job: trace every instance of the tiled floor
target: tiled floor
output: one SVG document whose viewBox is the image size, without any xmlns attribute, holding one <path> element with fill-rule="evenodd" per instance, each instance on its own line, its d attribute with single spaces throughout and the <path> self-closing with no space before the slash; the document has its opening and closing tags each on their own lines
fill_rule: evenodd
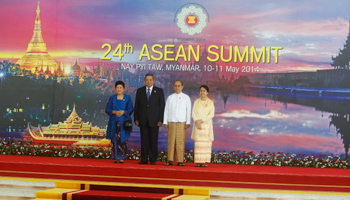
<svg viewBox="0 0 350 200">
<path fill-rule="evenodd" d="M 36 195 L 36 192 L 46 190 L 46 189 L 55 187 L 55 183 L 48 182 L 26 181 L 15 180 L 5 179 L 0 179 L 0 200 L 13 200 L 15 199 L 20 200 L 24 200 L 35 199 Z"/>
</svg>

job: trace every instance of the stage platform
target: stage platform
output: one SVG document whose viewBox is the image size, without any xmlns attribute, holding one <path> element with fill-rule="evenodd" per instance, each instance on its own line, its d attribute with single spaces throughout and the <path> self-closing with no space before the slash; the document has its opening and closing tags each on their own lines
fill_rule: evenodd
<svg viewBox="0 0 350 200">
<path fill-rule="evenodd" d="M 303 193 L 347 196 L 350 198 L 350 169 L 331 169 L 265 166 L 210 164 L 208 168 L 198 167 L 194 167 L 195 163 L 185 163 L 185 167 L 175 166 L 163 166 L 164 162 L 157 162 L 156 165 L 139 165 L 137 160 L 126 160 L 124 164 L 115 164 L 112 160 L 100 159 L 65 158 L 21 156 L 0 155 L 0 176 L 10 178 L 26 178 L 46 181 L 49 180 L 54 181 L 58 184 L 57 188 L 64 188 L 70 191 L 74 191 L 78 194 L 83 191 L 92 195 L 100 190 L 109 191 L 109 193 L 120 192 L 152 193 L 153 194 L 161 192 L 160 196 L 165 195 L 191 195 L 204 196 L 208 197 L 211 192 L 238 191 L 259 191 L 261 192 L 274 191 L 282 193 Z M 163 199 L 157 196 L 155 199 Z"/>
</svg>

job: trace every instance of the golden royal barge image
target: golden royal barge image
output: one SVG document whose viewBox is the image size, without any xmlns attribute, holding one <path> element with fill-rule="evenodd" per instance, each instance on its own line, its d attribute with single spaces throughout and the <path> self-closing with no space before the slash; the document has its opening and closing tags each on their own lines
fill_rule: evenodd
<svg viewBox="0 0 350 200">
<path fill-rule="evenodd" d="M 110 146 L 110 142 L 106 137 L 106 129 L 101 129 L 95 126 L 93 127 L 91 123 L 87 122 L 83 122 L 81 118 L 78 115 L 75 109 L 75 104 L 72 111 L 72 112 L 68 118 L 64 122 L 60 122 L 57 124 L 51 124 L 46 127 L 42 127 L 39 123 L 38 127 L 32 127 L 30 123 L 28 123 L 28 130 L 29 134 L 35 143 L 56 144 L 67 145 L 71 144 L 73 145 L 106 146 Z"/>
</svg>

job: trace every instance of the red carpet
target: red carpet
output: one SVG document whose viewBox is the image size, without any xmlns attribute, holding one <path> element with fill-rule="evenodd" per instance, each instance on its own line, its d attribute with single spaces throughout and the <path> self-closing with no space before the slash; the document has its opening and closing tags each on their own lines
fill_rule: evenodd
<svg viewBox="0 0 350 200">
<path fill-rule="evenodd" d="M 41 157 L 0 155 L 0 176 L 61 179 L 109 182 L 118 182 L 169 185 L 196 186 L 236 188 L 274 189 L 291 190 L 325 191 L 350 192 L 350 170 L 346 169 L 331 169 L 261 166 L 210 164 L 208 168 L 195 168 L 193 163 L 185 163 L 185 167 L 171 166 L 164 166 L 162 162 L 157 162 L 157 165 L 139 165 L 137 161 L 131 161 L 127 160 L 125 164 L 114 164 L 112 160 L 98 159 L 64 158 Z M 113 185 L 110 189 L 104 188 L 107 191 L 119 191 Z M 98 186 L 91 185 L 89 189 L 94 190 L 93 188 Z M 102 188 L 96 188 L 97 191 Z"/>
<path fill-rule="evenodd" d="M 142 193 L 132 192 L 134 193 L 129 192 L 125 192 L 117 191 L 119 192 L 107 191 L 99 191 L 89 190 L 91 191 L 86 191 L 72 195 L 72 200 L 97 200 L 95 199 L 102 200 L 117 200 L 115 199 L 122 200 L 136 199 L 139 200 L 160 200 L 165 197 L 170 196 L 169 194 L 146 193 Z M 170 199 L 168 200 L 172 199 L 174 198 L 168 198 Z"/>
</svg>

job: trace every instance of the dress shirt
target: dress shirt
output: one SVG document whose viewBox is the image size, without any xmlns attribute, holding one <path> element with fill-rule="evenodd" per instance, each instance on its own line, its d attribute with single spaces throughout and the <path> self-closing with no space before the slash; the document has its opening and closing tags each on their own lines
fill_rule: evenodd
<svg viewBox="0 0 350 200">
<path fill-rule="evenodd" d="M 153 86 L 153 85 L 149 88 L 150 90 L 150 95 L 151 97 Z M 146 85 L 146 96 L 148 92 L 148 87 Z"/>
<path fill-rule="evenodd" d="M 168 124 L 168 122 L 186 122 L 186 124 L 190 124 L 191 118 L 191 101 L 189 96 L 181 92 L 180 94 L 175 93 L 171 95 L 168 97 L 165 105 L 164 116 L 164 124 Z"/>
</svg>

